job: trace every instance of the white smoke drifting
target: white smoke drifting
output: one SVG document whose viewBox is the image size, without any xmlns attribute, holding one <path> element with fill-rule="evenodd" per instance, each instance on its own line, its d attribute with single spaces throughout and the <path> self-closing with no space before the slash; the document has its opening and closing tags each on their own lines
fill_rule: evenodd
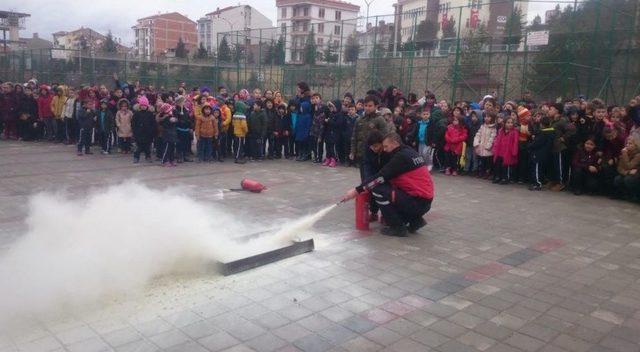
<svg viewBox="0 0 640 352">
<path fill-rule="evenodd" d="M 81 199 L 73 199 L 65 195 L 44 193 L 33 197 L 29 204 L 28 231 L 0 259 L 0 325 L 27 315 L 39 315 L 94 304 L 102 299 L 141 289 L 155 277 L 178 272 L 198 272 L 206 269 L 216 260 L 223 261 L 238 258 L 268 249 L 308 228 L 321 217 L 316 214 L 294 222 L 295 226 L 286 226 L 275 235 L 243 244 L 234 243 L 231 239 L 239 234 L 247 234 L 257 231 L 258 227 L 250 228 L 221 209 L 198 202 L 174 190 L 154 190 L 135 183 L 127 183 L 91 193 Z M 321 211 L 322 215 L 329 211 L 331 207 Z"/>
</svg>

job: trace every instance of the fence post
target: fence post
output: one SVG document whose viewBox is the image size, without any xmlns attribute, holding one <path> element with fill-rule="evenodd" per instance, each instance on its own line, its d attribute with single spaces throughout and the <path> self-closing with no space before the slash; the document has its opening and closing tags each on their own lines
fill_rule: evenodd
<svg viewBox="0 0 640 352">
<path fill-rule="evenodd" d="M 626 50 L 625 66 L 624 73 L 628 73 L 629 63 L 631 52 L 632 41 L 635 37 L 635 31 L 636 27 L 634 23 L 631 23 L 632 29 L 629 31 L 628 42 Z M 627 87 L 629 76 L 629 74 L 624 74 L 624 79 L 622 97 L 623 103 L 627 99 L 626 95 L 627 91 Z M 640 21 L 640 15 L 638 12 L 638 2 L 635 2 L 634 9 L 633 13 L 636 14 L 636 21 Z"/>
<path fill-rule="evenodd" d="M 521 95 L 523 95 L 525 90 L 527 89 L 527 80 L 526 82 L 527 77 L 526 73 L 527 73 L 528 50 L 528 30 L 525 30 L 524 37 L 524 52 L 523 61 L 522 72 L 521 91 Z"/>
<path fill-rule="evenodd" d="M 371 76 L 369 87 L 369 89 L 374 89 L 375 83 L 375 77 L 377 73 L 377 47 L 376 43 L 377 37 L 377 31 L 374 27 L 373 47 L 371 53 L 372 51 L 373 60 Z M 375 17 L 376 22 L 374 23 L 378 23 L 378 16 Z M 366 29 L 366 25 L 368 24 L 365 24 L 365 31 Z"/>
<path fill-rule="evenodd" d="M 124 60 L 124 82 L 127 82 L 127 70 L 128 66 L 127 59 L 127 54 L 125 51 Z"/>
<path fill-rule="evenodd" d="M 515 19 L 515 7 L 514 0 L 510 0 L 511 12 L 511 19 L 506 22 L 509 24 L 507 42 L 507 53 L 504 78 L 503 86 L 504 84 L 503 97 L 503 101 L 507 101 L 508 79 L 509 70 L 510 62 L 510 58 L 511 46 L 510 41 L 513 33 L 512 32 L 513 25 L 512 23 Z"/>
<path fill-rule="evenodd" d="M 597 15 L 594 29 L 591 44 L 591 62 L 590 66 L 593 67 L 595 64 L 595 53 L 597 50 L 596 43 L 599 30 L 600 22 L 601 6 L 601 2 L 597 0 L 597 10 L 596 8 Z M 591 94 L 592 72 L 594 70 L 589 70 L 588 76 L 586 96 L 588 99 L 592 99 Z"/>
<path fill-rule="evenodd" d="M 342 68 L 342 57 L 344 49 L 343 36 L 345 28 L 344 25 L 344 20 L 341 21 L 340 43 L 339 51 L 338 56 L 339 56 L 338 63 L 339 68 L 338 71 L 340 75 L 340 79 L 336 81 L 338 81 L 338 97 L 340 97 L 342 85 L 342 79 L 343 75 Z"/>
<path fill-rule="evenodd" d="M 459 8 L 458 26 L 456 44 L 456 55 L 453 75 L 453 79 L 451 97 L 450 101 L 453 102 L 455 101 L 456 92 L 456 88 L 459 77 L 459 73 L 461 42 L 461 29 L 462 7 Z"/>
</svg>

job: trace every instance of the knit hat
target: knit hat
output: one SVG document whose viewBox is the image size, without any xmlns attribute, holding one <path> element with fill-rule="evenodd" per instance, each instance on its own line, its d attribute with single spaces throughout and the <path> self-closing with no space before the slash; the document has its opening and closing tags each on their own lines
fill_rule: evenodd
<svg viewBox="0 0 640 352">
<path fill-rule="evenodd" d="M 108 105 L 109 101 L 107 98 L 104 98 L 100 100 L 100 104 L 103 104 Z"/>
<path fill-rule="evenodd" d="M 384 115 L 391 114 L 392 114 L 391 110 L 387 108 L 381 108 L 380 110 L 380 114 L 384 116 Z"/>
<path fill-rule="evenodd" d="M 142 97 L 138 98 L 138 102 L 139 106 L 142 106 L 149 107 L 149 103 L 148 99 L 144 96 L 140 96 Z"/>
<path fill-rule="evenodd" d="M 163 103 L 160 108 L 159 111 L 164 114 L 169 114 L 173 111 L 173 107 L 171 104 L 167 103 Z"/>
<path fill-rule="evenodd" d="M 201 86 L 200 93 L 202 94 L 206 92 L 209 93 L 211 93 L 211 89 L 209 87 L 205 86 L 203 86 L 202 88 Z"/>
<path fill-rule="evenodd" d="M 123 103 L 128 105 L 126 106 L 129 107 L 130 105 L 130 104 L 129 100 L 125 98 L 122 98 L 118 100 L 117 106 L 120 107 Z"/>
<path fill-rule="evenodd" d="M 241 100 L 245 100 L 248 99 L 249 95 L 249 94 L 248 90 L 244 89 L 243 89 L 239 91 L 238 95 Z"/>
<path fill-rule="evenodd" d="M 531 112 L 526 108 L 522 106 L 520 106 L 517 111 L 518 117 L 520 120 L 531 117 Z"/>
</svg>

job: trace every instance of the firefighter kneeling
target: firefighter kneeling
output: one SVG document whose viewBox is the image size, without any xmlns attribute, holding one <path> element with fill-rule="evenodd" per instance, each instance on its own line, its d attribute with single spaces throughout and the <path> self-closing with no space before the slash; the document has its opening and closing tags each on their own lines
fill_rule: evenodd
<svg viewBox="0 0 640 352">
<path fill-rule="evenodd" d="M 415 150 L 403 144 L 400 136 L 394 132 L 385 136 L 383 143 L 384 152 L 389 155 L 388 162 L 374 175 L 355 188 L 348 191 L 343 198 L 343 201 L 353 199 L 360 193 L 367 191 L 371 193 L 371 200 L 377 203 L 388 226 L 382 229 L 381 233 L 385 235 L 403 237 L 407 237 L 407 232 L 414 233 L 419 229 L 426 225 L 423 215 L 429 212 L 434 195 L 434 189 L 431 177 L 424 160 Z"/>
</svg>

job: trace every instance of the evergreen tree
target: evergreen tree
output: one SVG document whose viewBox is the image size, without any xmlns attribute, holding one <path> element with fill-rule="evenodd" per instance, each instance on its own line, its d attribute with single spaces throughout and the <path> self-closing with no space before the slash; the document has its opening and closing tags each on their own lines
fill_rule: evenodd
<svg viewBox="0 0 640 352">
<path fill-rule="evenodd" d="M 223 37 L 219 44 L 218 51 L 217 56 L 218 54 L 218 59 L 223 62 L 230 62 L 231 60 L 231 52 L 226 36 L 223 36 Z"/>
<path fill-rule="evenodd" d="M 202 44 L 201 42 L 200 45 L 194 56 L 194 58 L 199 59 L 206 59 L 208 56 L 208 52 L 204 46 L 203 42 Z"/>
<path fill-rule="evenodd" d="M 338 62 L 339 56 L 336 52 L 336 48 L 335 48 L 332 40 L 329 40 L 325 49 L 323 53 L 323 58 L 325 62 L 330 63 L 334 63 Z"/>
<path fill-rule="evenodd" d="M 180 37 L 178 41 L 177 45 L 175 49 L 175 57 L 180 58 L 187 58 L 188 52 L 188 51 L 186 48 L 186 46 L 181 37 Z"/>
<path fill-rule="evenodd" d="M 274 62 L 275 64 L 279 65 L 283 65 L 285 62 L 285 48 L 284 37 L 281 36 L 278 40 L 274 48 L 273 56 Z"/>
<path fill-rule="evenodd" d="M 116 53 L 117 51 L 117 45 L 114 40 L 113 37 L 111 30 L 109 30 L 107 34 L 106 39 L 104 43 L 102 48 L 105 53 Z"/>
<path fill-rule="evenodd" d="M 263 63 L 267 65 L 271 65 L 274 63 L 275 59 L 275 44 L 273 40 L 271 40 L 271 42 L 265 46 L 264 47 L 262 57 Z M 263 46 L 262 42 L 260 45 Z"/>
<path fill-rule="evenodd" d="M 531 26 L 529 28 L 530 31 L 534 31 L 541 30 L 545 27 L 544 26 L 542 23 L 542 18 L 538 15 L 536 15 L 532 22 Z"/>
<path fill-rule="evenodd" d="M 315 40 L 315 35 L 313 27 L 307 38 L 304 48 L 304 53 L 303 60 L 304 64 L 309 65 L 315 65 L 318 54 L 317 50 L 317 46 Z"/>
<path fill-rule="evenodd" d="M 516 7 L 508 18 L 505 27 L 505 36 L 503 40 L 503 44 L 519 44 L 522 39 L 523 34 L 523 28 L 526 24 L 526 21 L 524 20 L 524 16 L 520 7 Z"/>
<path fill-rule="evenodd" d="M 438 29 L 438 25 L 432 21 L 424 20 L 418 24 L 415 35 L 415 43 L 417 49 L 433 49 L 437 35 Z"/>
<path fill-rule="evenodd" d="M 348 63 L 353 63 L 357 61 L 361 48 L 354 35 L 350 35 L 347 39 L 347 40 L 344 51 L 344 61 Z"/>
</svg>

